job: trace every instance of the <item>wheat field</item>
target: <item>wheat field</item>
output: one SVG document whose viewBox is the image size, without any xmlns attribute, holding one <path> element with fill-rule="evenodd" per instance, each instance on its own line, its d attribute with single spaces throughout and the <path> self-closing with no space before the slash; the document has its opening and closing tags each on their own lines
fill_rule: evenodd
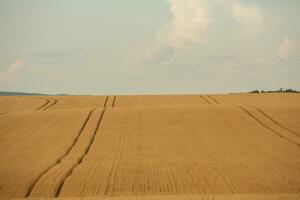
<svg viewBox="0 0 300 200">
<path fill-rule="evenodd" d="M 65 199 L 134 200 L 138 199 L 149 200 L 183 199 L 198 200 L 239 200 L 243 199 L 258 200 L 293 200 L 300 199 L 300 94 L 273 94 L 190 95 L 155 95 L 133 96 L 60 96 L 0 97 L 0 199 Z"/>
</svg>

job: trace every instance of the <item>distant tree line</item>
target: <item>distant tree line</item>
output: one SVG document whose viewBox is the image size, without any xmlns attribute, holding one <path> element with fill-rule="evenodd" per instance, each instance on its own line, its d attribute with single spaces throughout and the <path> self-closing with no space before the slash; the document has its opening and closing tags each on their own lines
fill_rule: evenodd
<svg viewBox="0 0 300 200">
<path fill-rule="evenodd" d="M 291 89 L 285 89 L 281 88 L 278 90 L 271 91 L 273 90 L 266 91 L 262 90 L 261 91 L 257 90 L 254 90 L 248 93 L 299 93 L 299 91 Z"/>
</svg>

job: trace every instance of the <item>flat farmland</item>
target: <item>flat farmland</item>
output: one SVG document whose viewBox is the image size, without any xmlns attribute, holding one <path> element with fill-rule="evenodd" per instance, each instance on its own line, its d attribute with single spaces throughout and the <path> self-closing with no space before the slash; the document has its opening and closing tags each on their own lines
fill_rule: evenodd
<svg viewBox="0 0 300 200">
<path fill-rule="evenodd" d="M 264 199 L 269 200 L 300 199 L 300 94 L 279 94 L 190 95 L 106 96 L 48 96 L 18 97 L 0 97 L 0 199 L 97 199 L 102 200 L 118 199 L 123 200 L 146 199 L 196 199 L 206 200 L 215 199 L 219 200 Z"/>
</svg>

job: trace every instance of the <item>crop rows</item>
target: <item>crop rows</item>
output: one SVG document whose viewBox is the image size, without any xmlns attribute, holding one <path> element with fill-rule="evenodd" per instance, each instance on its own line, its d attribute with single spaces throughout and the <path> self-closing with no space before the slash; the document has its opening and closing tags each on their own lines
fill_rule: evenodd
<svg viewBox="0 0 300 200">
<path fill-rule="evenodd" d="M 70 197 L 74 198 L 91 197 L 126 200 L 138 196 L 145 199 L 232 199 L 248 198 L 259 199 L 297 199 L 300 189 L 300 129 L 299 125 L 300 115 L 300 95 L 281 94 L 255 95 L 243 95 L 129 96 L 81 96 L 13 97 L 0 99 L 0 199 L 9 198 L 22 198 L 27 199 L 57 197 Z M 4 107 L 7 100 L 8 107 Z"/>
</svg>

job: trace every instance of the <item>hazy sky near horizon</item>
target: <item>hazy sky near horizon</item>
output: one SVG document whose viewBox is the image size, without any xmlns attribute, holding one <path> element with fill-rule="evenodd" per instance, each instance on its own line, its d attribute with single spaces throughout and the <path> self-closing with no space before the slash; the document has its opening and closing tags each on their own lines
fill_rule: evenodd
<svg viewBox="0 0 300 200">
<path fill-rule="evenodd" d="M 134 0 L 122 1 L 112 0 L 108 1 L 98 0 L 53 0 L 49 1 L 31 0 L 0 0 L 0 90 L 51 93 L 88 94 L 106 94 L 213 93 L 247 91 L 255 89 L 268 90 L 282 88 L 292 88 L 300 90 L 300 0 L 154 0 L 148 1 Z"/>
</svg>

